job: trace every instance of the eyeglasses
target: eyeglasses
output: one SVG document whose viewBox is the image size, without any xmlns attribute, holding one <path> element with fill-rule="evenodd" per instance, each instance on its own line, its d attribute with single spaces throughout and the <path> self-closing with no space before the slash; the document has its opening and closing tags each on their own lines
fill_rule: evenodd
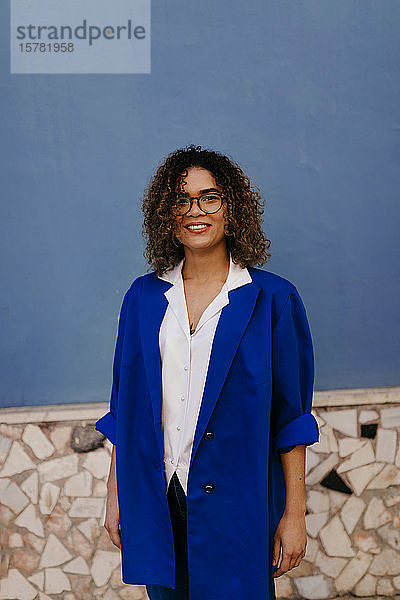
<svg viewBox="0 0 400 600">
<path fill-rule="evenodd" d="M 178 196 L 172 207 L 174 214 L 179 215 L 184 215 L 190 211 L 195 200 L 197 201 L 197 204 L 200 209 L 207 214 L 215 213 L 221 208 L 224 196 L 224 194 L 220 194 L 215 192 L 211 192 L 198 197 Z"/>
</svg>

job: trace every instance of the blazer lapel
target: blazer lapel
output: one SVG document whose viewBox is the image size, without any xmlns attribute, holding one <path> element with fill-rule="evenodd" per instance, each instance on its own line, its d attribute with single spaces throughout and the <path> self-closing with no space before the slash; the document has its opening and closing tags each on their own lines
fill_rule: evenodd
<svg viewBox="0 0 400 600">
<path fill-rule="evenodd" d="M 232 362 L 245 330 L 253 312 L 260 287 L 253 281 L 228 292 L 229 296 L 229 304 L 222 309 L 214 337 L 201 405 L 196 427 L 190 462 L 191 466 L 199 444 L 220 394 Z M 164 444 L 162 426 L 162 385 L 161 362 L 159 347 L 159 330 L 168 305 L 164 292 L 171 287 L 172 283 L 160 279 L 154 273 L 149 277 L 144 279 L 143 294 L 139 303 L 139 323 L 145 369 L 151 401 L 153 414 L 153 420 L 158 442 L 161 463 L 164 469 Z"/>
<path fill-rule="evenodd" d="M 196 427 L 189 468 L 192 464 L 200 441 L 204 433 L 222 389 L 232 362 L 254 309 L 260 287 L 253 281 L 228 292 L 229 302 L 222 310 L 217 326 L 214 337 L 201 405 Z"/>
</svg>

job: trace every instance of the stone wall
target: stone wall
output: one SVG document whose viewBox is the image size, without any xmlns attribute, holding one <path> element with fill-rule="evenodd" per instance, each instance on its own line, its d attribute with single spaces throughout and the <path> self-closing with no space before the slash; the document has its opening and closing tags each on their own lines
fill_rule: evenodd
<svg viewBox="0 0 400 600">
<path fill-rule="evenodd" d="M 0 600 L 45 600 L 57 598 L 65 600 L 114 600 L 147 599 L 145 587 L 125 585 L 121 582 L 120 552 L 110 541 L 104 527 L 106 485 L 112 445 L 93 429 L 93 423 L 109 409 L 105 403 L 97 404 L 11 409 L 0 410 Z M 400 426 L 400 388 L 375 389 L 315 393 L 313 412 L 320 426 L 320 441 L 306 449 L 307 520 L 307 554 L 299 566 L 275 580 L 277 597 L 319 599 L 350 595 L 358 597 L 400 597 L 400 451 L 398 437 Z"/>
</svg>

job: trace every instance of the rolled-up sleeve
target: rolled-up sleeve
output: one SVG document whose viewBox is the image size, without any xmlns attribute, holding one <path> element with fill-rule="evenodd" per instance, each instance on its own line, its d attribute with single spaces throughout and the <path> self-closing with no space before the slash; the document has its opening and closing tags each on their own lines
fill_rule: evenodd
<svg viewBox="0 0 400 600">
<path fill-rule="evenodd" d="M 305 308 L 297 290 L 294 285 L 286 300 L 273 329 L 272 342 L 272 395 L 271 418 L 271 431 L 273 446 L 276 453 L 287 452 L 299 444 L 309 445 L 319 441 L 319 431 L 317 421 L 311 413 L 314 381 L 314 357 L 312 339 Z"/>
<path fill-rule="evenodd" d="M 128 297 L 129 289 L 125 295 L 120 310 L 114 355 L 113 366 L 113 373 L 109 412 L 108 412 L 95 423 L 95 429 L 99 431 L 109 439 L 112 444 L 116 445 L 116 425 L 118 401 L 118 396 L 121 360 L 122 349 L 125 331 L 126 316 L 127 312 Z"/>
</svg>

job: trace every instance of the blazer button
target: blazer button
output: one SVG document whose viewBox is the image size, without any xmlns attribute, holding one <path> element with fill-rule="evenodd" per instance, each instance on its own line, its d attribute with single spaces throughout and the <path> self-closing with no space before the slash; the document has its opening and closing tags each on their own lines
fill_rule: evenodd
<svg viewBox="0 0 400 600">
<path fill-rule="evenodd" d="M 207 440 L 211 440 L 213 439 L 215 435 L 214 433 L 210 431 L 211 432 L 207 432 L 204 434 L 204 438 Z"/>
<path fill-rule="evenodd" d="M 214 490 L 215 486 L 213 483 L 208 483 L 203 485 L 204 489 L 207 493 L 212 492 Z"/>
</svg>

